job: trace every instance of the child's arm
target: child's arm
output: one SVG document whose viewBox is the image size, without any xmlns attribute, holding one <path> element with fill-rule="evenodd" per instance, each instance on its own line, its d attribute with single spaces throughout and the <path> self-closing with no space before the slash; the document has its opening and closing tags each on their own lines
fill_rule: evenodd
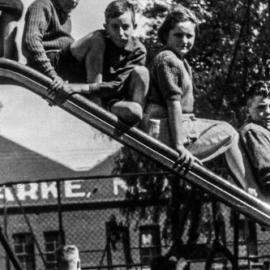
<svg viewBox="0 0 270 270">
<path fill-rule="evenodd" d="M 176 150 L 177 148 L 182 149 L 183 143 L 185 139 L 182 130 L 183 130 L 182 123 L 182 107 L 180 101 L 176 100 L 169 100 L 165 103 L 167 103 L 168 114 L 169 126 L 171 131 L 172 143 Z"/>
<path fill-rule="evenodd" d="M 183 164 L 192 164 L 196 158 L 184 147 L 183 143 L 185 138 L 183 137 L 182 116 L 182 109 L 180 101 L 174 100 L 168 100 L 167 103 L 168 113 L 169 127 L 171 132 L 170 132 L 172 139 L 172 144 L 174 149 L 180 154 L 179 161 Z"/>
<path fill-rule="evenodd" d="M 42 43 L 45 32 L 49 25 L 50 15 L 50 11 L 45 9 L 41 6 L 31 6 L 28 11 L 25 18 L 25 24 L 23 37 L 22 42 L 22 47 L 23 53 L 27 59 L 35 62 L 39 67 L 42 72 L 48 76 L 53 79 L 58 76 L 49 59 L 46 54 L 44 47 Z"/>
</svg>

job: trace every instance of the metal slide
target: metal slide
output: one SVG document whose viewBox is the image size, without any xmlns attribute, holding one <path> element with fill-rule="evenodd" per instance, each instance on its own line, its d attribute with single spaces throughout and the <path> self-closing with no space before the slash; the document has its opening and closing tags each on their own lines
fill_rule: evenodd
<svg viewBox="0 0 270 270">
<path fill-rule="evenodd" d="M 146 156 L 152 160 L 160 163 L 189 182 L 201 188 L 241 213 L 245 214 L 257 222 L 266 225 L 270 226 L 270 208 L 269 204 L 254 197 L 220 177 L 204 167 L 196 164 L 185 174 L 176 170 L 174 165 L 178 155 L 176 151 L 154 139 L 135 127 L 131 127 L 120 121 L 115 115 L 111 114 L 79 94 L 75 94 L 69 97 L 65 92 L 59 94 L 63 98 L 55 102 L 58 104 L 56 105 L 116 140 Z M 36 71 L 17 62 L 1 58 L 0 61 L 0 76 L 2 84 L 13 84 L 22 86 L 30 90 L 45 99 L 54 104 L 55 100 L 51 100 L 47 93 L 50 82 L 49 78 Z"/>
</svg>

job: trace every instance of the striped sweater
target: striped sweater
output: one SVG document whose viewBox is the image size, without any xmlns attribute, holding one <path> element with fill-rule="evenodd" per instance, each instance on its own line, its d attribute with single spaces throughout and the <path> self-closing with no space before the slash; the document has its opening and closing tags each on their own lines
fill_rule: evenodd
<svg viewBox="0 0 270 270">
<path fill-rule="evenodd" d="M 48 52 L 59 51 L 70 45 L 74 40 L 71 35 L 71 20 L 69 14 L 65 14 L 61 9 L 57 3 L 57 0 L 35 0 L 28 9 L 25 18 L 25 25 L 22 43 L 22 51 L 27 60 L 28 64 L 35 67 L 48 76 L 52 78 L 57 74 L 47 55 Z"/>
</svg>

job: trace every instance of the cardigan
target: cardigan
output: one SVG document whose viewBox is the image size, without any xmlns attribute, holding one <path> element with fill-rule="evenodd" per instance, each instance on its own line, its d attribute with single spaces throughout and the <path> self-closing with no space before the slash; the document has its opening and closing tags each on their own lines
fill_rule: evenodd
<svg viewBox="0 0 270 270">
<path fill-rule="evenodd" d="M 188 63 L 185 59 L 178 56 L 172 51 L 167 48 L 165 48 L 155 56 L 151 64 L 150 70 L 151 76 L 151 80 L 150 93 L 148 98 L 148 102 L 160 105 L 165 108 L 167 108 L 166 101 L 171 100 L 179 100 L 181 103 L 183 113 L 192 113 L 194 106 L 193 86 L 192 79 L 192 74 L 191 69 Z"/>
</svg>

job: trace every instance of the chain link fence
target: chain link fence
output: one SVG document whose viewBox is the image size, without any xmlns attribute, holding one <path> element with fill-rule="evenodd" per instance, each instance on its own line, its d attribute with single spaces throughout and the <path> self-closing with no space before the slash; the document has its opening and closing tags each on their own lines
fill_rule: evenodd
<svg viewBox="0 0 270 270">
<path fill-rule="evenodd" d="M 152 259 L 161 254 L 166 254 L 170 249 L 172 244 L 168 220 L 169 200 L 126 200 L 127 186 L 121 177 L 112 177 L 105 176 L 88 179 L 73 179 L 10 184 L 0 188 L 2 230 L 25 270 L 57 269 L 57 261 L 56 250 L 62 244 L 74 244 L 79 248 L 83 269 L 148 269 Z M 238 249 L 240 269 L 267 269 L 268 265 L 270 245 L 270 231 L 266 228 L 249 222 L 243 217 L 232 212 L 230 208 L 208 197 L 201 199 L 201 208 L 192 207 L 186 217 L 182 233 L 182 246 L 183 254 L 189 265 L 189 269 L 204 269 L 211 260 L 212 269 L 231 269 L 230 256 Z M 2 246 L 0 246 L 0 269 L 13 269 Z M 238 245 L 234 244 L 235 230 L 238 235 Z M 190 234 L 197 234 L 196 241 L 191 241 Z M 185 211 L 184 205 L 179 211 Z"/>
</svg>

